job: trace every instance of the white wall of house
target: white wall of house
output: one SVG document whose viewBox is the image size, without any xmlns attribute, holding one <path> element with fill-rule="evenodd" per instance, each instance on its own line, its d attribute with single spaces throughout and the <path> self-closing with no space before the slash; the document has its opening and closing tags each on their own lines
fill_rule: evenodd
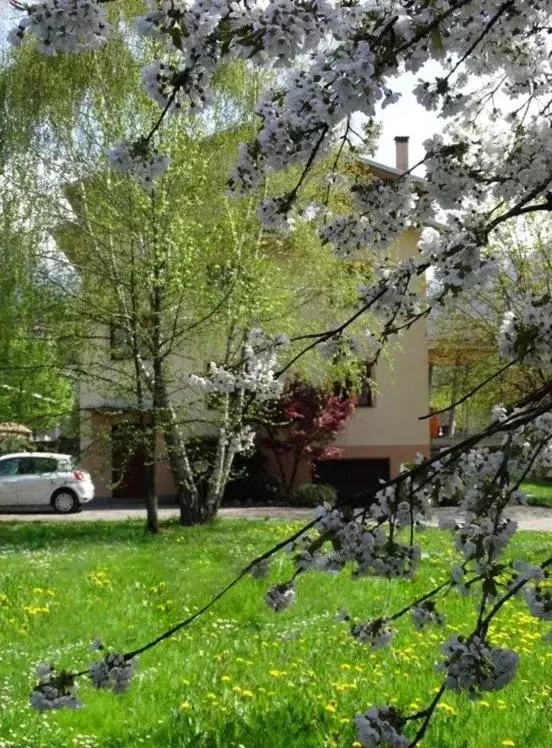
<svg viewBox="0 0 552 748">
<path fill-rule="evenodd" d="M 391 473 L 395 475 L 401 462 L 413 459 L 417 452 L 429 455 L 429 428 L 427 420 L 420 421 L 419 417 L 427 413 L 429 406 L 428 359 L 427 348 L 427 332 L 425 320 L 419 320 L 411 328 L 392 340 L 386 357 L 381 358 L 373 375 L 375 382 L 373 407 L 359 407 L 335 445 L 343 449 L 342 458 L 379 458 L 388 456 L 391 461 Z M 397 241 L 395 249 L 397 259 L 406 259 L 417 254 L 418 231 L 408 229 Z"/>
</svg>

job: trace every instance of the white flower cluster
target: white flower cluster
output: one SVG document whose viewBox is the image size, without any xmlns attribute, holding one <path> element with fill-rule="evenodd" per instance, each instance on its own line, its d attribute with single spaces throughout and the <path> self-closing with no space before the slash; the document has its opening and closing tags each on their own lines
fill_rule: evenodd
<svg viewBox="0 0 552 748">
<path fill-rule="evenodd" d="M 256 433 L 252 427 L 246 424 L 228 437 L 228 446 L 231 453 L 234 454 L 249 452 L 254 449 Z"/>
<path fill-rule="evenodd" d="M 463 497 L 461 503 L 461 507 L 466 513 L 466 519 L 469 523 L 475 518 L 482 516 L 490 515 L 495 518 L 497 510 L 500 514 L 500 505 L 497 505 L 497 498 L 500 498 L 500 490 L 496 479 L 505 459 L 504 453 L 500 450 L 492 451 L 487 448 L 469 450 L 459 458 L 456 468 L 456 474 L 461 484 Z"/>
<path fill-rule="evenodd" d="M 420 546 L 403 544 L 396 542 L 390 542 L 389 537 L 385 536 L 385 541 L 375 545 L 370 556 L 365 557 L 358 562 L 358 568 L 353 570 L 353 579 L 365 576 L 378 576 L 386 578 L 409 578 L 414 575 L 420 563 L 421 553 Z"/>
<path fill-rule="evenodd" d="M 369 508 L 370 517 L 379 523 L 391 521 L 398 530 L 411 524 L 419 525 L 430 520 L 431 503 L 429 493 L 413 484 L 408 479 L 401 485 L 389 486 L 377 492 Z"/>
<path fill-rule="evenodd" d="M 271 586 L 265 596 L 265 601 L 274 611 L 279 612 L 286 609 L 296 601 L 296 594 L 295 589 L 292 583 L 279 583 Z"/>
<path fill-rule="evenodd" d="M 453 690 L 466 690 L 473 696 L 477 696 L 480 691 L 487 691 L 498 690 L 504 687 L 514 678 L 519 659 L 518 654 L 510 650 L 493 647 L 477 636 L 470 639 L 454 634 L 442 647 L 444 661 L 438 665 L 437 669 L 446 673 L 445 684 L 446 688 Z"/>
<path fill-rule="evenodd" d="M 139 20 L 139 32 L 167 42 L 180 72 L 193 69 L 199 76 L 226 57 L 238 57 L 291 68 L 290 76 L 278 78 L 278 89 L 271 94 L 272 110 L 265 112 L 259 142 L 262 153 L 255 165 L 265 169 L 281 168 L 309 156 L 318 134 L 331 138 L 344 119 L 356 112 L 373 117 L 379 104 L 387 106 L 399 98 L 386 84 L 400 69 L 415 72 L 432 58 L 451 68 L 449 76 L 417 86 L 416 91 L 423 104 L 448 117 L 462 107 L 459 118 L 472 126 L 481 101 L 480 86 L 466 94 L 470 80 L 485 78 L 490 90 L 495 82 L 509 98 L 532 93 L 544 99 L 552 87 L 551 63 L 547 51 L 547 34 L 550 0 L 525 2 L 515 13 L 505 13 L 499 0 L 487 0 L 475 14 L 471 2 L 458 5 L 448 0 L 436 4 L 388 2 L 336 3 L 325 0 L 161 0 Z M 486 191 L 498 202 L 507 201 L 540 185 L 545 185 L 550 173 L 550 132 L 538 106 L 532 110 L 511 115 L 517 125 L 504 134 L 495 129 L 487 138 L 451 134 L 428 140 L 427 178 L 432 190 L 443 206 L 472 210 Z M 65 21 L 61 48 L 94 48 L 106 32 L 96 21 L 101 6 L 89 2 L 49 2 L 31 10 L 55 7 L 70 18 L 81 7 L 77 33 Z M 452 65 L 468 49 L 473 49 L 457 72 Z M 494 118 L 504 114 L 489 95 Z M 48 30 L 52 25 L 49 19 L 39 25 Z M 184 77 L 178 84 L 185 89 Z"/>
<path fill-rule="evenodd" d="M 418 276 L 418 258 L 411 258 L 393 269 L 385 262 L 380 266 L 373 268 L 376 279 L 371 285 L 358 285 L 358 291 L 361 297 L 361 303 L 367 305 L 373 313 L 380 317 L 382 325 L 386 322 L 397 324 L 411 322 L 427 308 L 427 301 L 425 293 L 421 293 L 411 287 L 411 282 Z"/>
<path fill-rule="evenodd" d="M 279 354 L 281 350 L 286 348 L 289 343 L 289 338 L 281 332 L 270 339 L 262 330 L 252 330 L 249 334 L 243 352 L 243 363 L 236 372 L 213 362 L 209 364 L 208 377 L 190 375 L 190 382 L 204 391 L 223 394 L 231 394 L 240 392 L 254 394 L 257 400 L 262 401 L 269 400 L 281 394 L 283 387 L 283 382 L 275 377 L 275 373 Z"/>
<path fill-rule="evenodd" d="M 453 585 L 456 589 L 462 596 L 466 596 L 469 594 L 469 590 L 468 586 L 464 582 L 466 573 L 464 569 L 458 565 L 454 565 L 451 570 L 451 578 Z"/>
<path fill-rule="evenodd" d="M 144 189 L 151 189 L 155 181 L 166 173 L 169 166 L 169 159 L 167 155 L 159 154 L 141 140 L 130 145 L 120 141 L 113 148 L 109 154 L 109 160 L 112 167 L 118 171 L 128 175 L 140 183 Z"/>
<path fill-rule="evenodd" d="M 433 600 L 426 600 L 421 603 L 412 607 L 410 613 L 415 627 L 419 630 L 421 630 L 428 626 L 435 625 L 444 626 L 445 622 L 444 616 L 438 610 Z"/>
<path fill-rule="evenodd" d="M 232 3 L 232 22 L 238 29 L 243 24 L 246 30 L 237 37 L 235 44 L 242 47 L 241 54 L 256 62 L 262 63 L 287 64 L 298 55 L 303 54 L 316 48 L 325 38 L 330 25 L 338 21 L 338 17 L 332 5 L 324 0 L 313 2 L 302 0 L 273 0 L 265 5 L 260 5 L 249 12 L 237 2 Z"/>
<path fill-rule="evenodd" d="M 488 517 L 483 517 L 476 522 L 463 524 L 450 523 L 445 521 L 440 524 L 441 529 L 451 529 L 455 531 L 456 547 L 463 555 L 466 561 L 474 561 L 476 571 L 481 574 L 488 572 L 493 563 L 499 556 L 517 529 L 517 522 L 509 519 L 492 520 Z"/>
<path fill-rule="evenodd" d="M 536 471 L 543 473 L 549 476 L 552 475 L 552 439 L 543 449 L 540 454 L 535 464 Z"/>
<path fill-rule="evenodd" d="M 161 108 L 173 111 L 181 109 L 183 104 L 187 104 L 191 109 L 204 107 L 207 102 L 209 95 L 209 87 L 211 71 L 207 70 L 199 65 L 194 65 L 184 69 L 179 69 L 171 64 L 155 61 L 143 68 L 142 73 L 146 90 L 151 98 L 158 103 Z"/>
<path fill-rule="evenodd" d="M 413 223 L 417 203 L 412 185 L 406 178 L 393 182 L 386 182 L 378 179 L 368 184 L 356 183 L 351 187 L 351 192 L 355 201 L 357 209 L 368 221 L 368 226 L 363 235 L 364 246 L 375 247 L 386 246 Z"/>
<path fill-rule="evenodd" d="M 524 596 L 531 614 L 535 617 L 547 620 L 552 620 L 552 585 L 545 586 L 538 584 L 524 587 Z"/>
<path fill-rule="evenodd" d="M 334 218 L 327 224 L 321 227 L 319 231 L 320 237 L 324 243 L 330 243 L 334 245 L 334 251 L 338 257 L 346 257 L 369 245 L 368 238 L 370 230 L 365 220 L 359 217 L 351 215 L 341 215 Z"/>
<path fill-rule="evenodd" d="M 442 229 L 440 233 L 431 228 L 425 228 L 418 243 L 420 251 L 420 262 L 430 264 L 433 269 L 433 285 L 442 300 L 444 293 L 473 288 L 477 286 L 485 286 L 497 275 L 497 264 L 494 259 L 483 255 L 481 249 L 482 240 L 474 230 L 464 229 L 463 231 Z"/>
<path fill-rule="evenodd" d="M 363 714 L 357 714 L 354 719 L 357 731 L 357 738 L 364 748 L 376 748 L 385 746 L 389 748 L 407 748 L 411 744 L 409 739 L 403 732 L 406 721 L 401 712 L 392 706 L 385 705 L 378 707 L 373 707 Z"/>
<path fill-rule="evenodd" d="M 60 52 L 77 53 L 101 47 L 108 39 L 108 29 L 104 7 L 95 0 L 47 0 L 27 8 L 27 15 L 9 35 L 9 42 L 19 46 L 27 33 L 32 33 L 37 38 L 39 50 L 49 55 L 55 55 Z"/>
<path fill-rule="evenodd" d="M 477 164 L 472 163 L 472 156 L 468 142 L 460 134 L 456 140 L 450 139 L 447 143 L 442 135 L 436 135 L 424 141 L 423 145 L 429 157 L 427 161 L 426 174 L 426 179 L 432 191 L 438 199 L 441 207 L 445 209 L 455 209 L 474 186 L 474 176 L 476 186 L 480 185 L 481 172 Z M 477 197 L 482 197 L 484 190 L 483 184 L 481 184 Z"/>
<path fill-rule="evenodd" d="M 350 632 L 353 637 L 363 644 L 367 644 L 374 649 L 379 649 L 387 647 L 391 642 L 395 632 L 386 619 L 382 618 L 378 618 L 367 622 L 359 623 L 354 623 L 351 627 Z"/>
<path fill-rule="evenodd" d="M 67 708 L 75 709 L 82 706 L 82 701 L 77 697 L 78 687 L 73 674 L 63 671 L 56 673 L 51 664 L 41 664 L 36 671 L 40 680 L 33 690 L 30 699 L 30 705 L 40 711 Z"/>
<path fill-rule="evenodd" d="M 250 571 L 250 575 L 254 578 L 258 579 L 262 579 L 266 577 L 269 571 L 269 559 L 262 559 L 262 560 L 254 564 Z"/>
<path fill-rule="evenodd" d="M 500 329 L 498 342 L 500 355 L 508 360 L 519 358 L 528 364 L 536 366 L 547 372 L 552 371 L 552 355 L 550 344 L 552 337 L 552 300 L 546 296 L 539 299 L 532 297 L 528 299 L 522 309 L 518 312 L 509 311 L 505 313 Z"/>
<path fill-rule="evenodd" d="M 539 456 L 543 465 L 547 463 L 552 435 L 552 413 L 545 412 L 523 426 L 509 432 L 501 439 L 499 449 L 478 448 L 467 451 L 457 460 L 443 460 L 442 464 L 434 464 L 438 474 L 431 480 L 440 500 L 457 499 L 465 513 L 466 522 L 480 524 L 482 519 L 486 520 L 485 528 L 490 526 L 488 520 L 496 521 L 500 526 L 502 513 L 508 502 L 512 500 L 523 503 L 524 495 L 512 485 L 522 479 L 530 467 L 536 465 L 535 456 Z M 514 411 L 508 415 L 503 406 L 497 406 L 493 412 L 493 421 L 500 422 L 523 414 Z M 455 529 L 455 523 L 449 524 L 451 529 Z M 498 480 L 499 476 L 503 476 L 503 481 Z"/>
<path fill-rule="evenodd" d="M 339 510 L 319 507 L 316 527 L 323 542 L 319 548 L 319 541 L 315 541 L 315 550 L 303 547 L 309 544 L 301 541 L 300 546 L 294 545 L 291 550 L 301 549 L 294 559 L 297 567 L 300 571 L 315 570 L 334 572 L 340 571 L 348 562 L 353 564 L 352 575 L 354 579 L 366 576 L 378 576 L 386 578 L 409 577 L 413 575 L 420 561 L 421 553 L 419 546 L 404 545 L 391 540 L 387 534 L 379 527 L 371 527 L 356 519 L 347 520 Z M 329 543 L 331 550 L 325 549 Z"/>
<path fill-rule="evenodd" d="M 511 565 L 515 573 L 515 581 L 518 582 L 521 580 L 541 580 L 546 578 L 546 574 L 543 568 L 539 566 L 535 566 L 524 561 L 518 560 L 514 560 Z"/>
<path fill-rule="evenodd" d="M 336 335 L 326 340 L 317 345 L 317 349 L 321 356 L 325 361 L 340 362 L 349 356 L 357 356 L 359 352 L 359 346 L 356 338 L 342 335 Z"/>
<path fill-rule="evenodd" d="M 261 201 L 257 210 L 257 214 L 265 229 L 271 231 L 273 230 L 285 234 L 292 230 L 294 223 L 294 219 L 290 217 L 288 212 L 289 207 L 285 198 L 268 198 Z"/>
<path fill-rule="evenodd" d="M 149 0 L 148 5 L 150 9 L 145 15 L 137 18 L 136 23 L 137 29 L 140 35 L 158 40 L 165 40 L 170 45 L 182 52 L 196 45 L 198 41 L 205 41 L 215 30 L 221 18 L 229 9 L 229 0 L 191 0 L 163 0 L 156 2 Z"/>
<path fill-rule="evenodd" d="M 98 689 L 109 689 L 116 693 L 122 693 L 128 690 L 130 682 L 136 668 L 137 662 L 136 656 L 128 660 L 123 654 L 112 652 L 107 652 L 102 659 L 92 662 L 89 666 L 88 671 L 91 682 Z"/>
</svg>

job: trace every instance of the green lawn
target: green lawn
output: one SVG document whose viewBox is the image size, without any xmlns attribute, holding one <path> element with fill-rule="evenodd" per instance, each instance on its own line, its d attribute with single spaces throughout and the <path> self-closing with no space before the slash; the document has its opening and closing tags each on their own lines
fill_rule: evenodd
<svg viewBox="0 0 552 748">
<path fill-rule="evenodd" d="M 552 482 L 533 482 L 531 483 L 524 483 L 522 486 L 522 490 L 527 494 L 529 505 L 543 506 L 552 508 Z"/>
<path fill-rule="evenodd" d="M 96 636 L 119 651 L 139 645 L 205 601 L 252 557 L 297 526 L 290 523 L 226 521 L 207 528 L 184 529 L 169 524 L 158 538 L 145 537 L 140 523 L 94 524 L 0 524 L 0 748 L 74 748 L 127 746 L 257 748 L 353 746 L 354 732 L 350 717 L 374 703 L 392 702 L 414 711 L 428 701 L 441 678 L 434 668 L 438 644 L 449 632 L 416 633 L 408 620 L 401 620 L 394 648 L 373 653 L 350 637 L 345 624 L 334 621 L 335 612 L 345 606 L 354 616 L 367 618 L 397 609 L 401 602 L 441 580 L 450 557 L 449 538 L 435 530 L 423 535 L 427 555 L 417 581 L 351 580 L 346 576 L 310 574 L 299 579 L 297 605 L 277 615 L 262 600 L 268 581 L 248 578 L 221 600 L 212 612 L 170 641 L 143 655 L 131 690 L 122 696 L 96 691 L 83 682 L 81 696 L 86 705 L 82 710 L 39 714 L 27 705 L 36 665 L 47 660 L 71 668 L 85 666 L 93 657 L 87 646 Z M 551 747 L 552 646 L 542 641 L 543 626 L 527 615 L 523 603 L 517 603 L 496 622 L 495 641 L 517 646 L 522 656 L 517 680 L 505 689 L 473 703 L 461 695 L 446 694 L 423 748 L 497 748 L 514 745 L 523 748 Z M 450 630 L 469 631 L 475 617 L 468 601 L 455 594 L 444 605 Z M 550 550 L 551 537 L 541 533 L 519 533 L 514 546 L 533 558 Z M 289 559 L 276 560 L 270 578 L 279 581 L 289 572 Z"/>
</svg>

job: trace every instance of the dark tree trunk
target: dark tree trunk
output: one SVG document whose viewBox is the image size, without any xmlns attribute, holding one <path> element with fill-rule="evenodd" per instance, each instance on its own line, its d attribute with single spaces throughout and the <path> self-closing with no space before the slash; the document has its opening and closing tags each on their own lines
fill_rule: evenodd
<svg viewBox="0 0 552 748">
<path fill-rule="evenodd" d="M 156 488 L 155 473 L 155 463 L 148 465 L 148 491 L 146 499 L 146 511 L 147 515 L 146 526 L 146 531 L 151 534 L 156 534 L 159 532 L 158 515 L 158 500 Z"/>
<path fill-rule="evenodd" d="M 184 526 L 191 526 L 203 523 L 204 521 L 204 514 L 201 508 L 200 501 L 191 501 L 184 487 L 180 487 L 177 493 L 180 513 L 179 518 L 180 524 Z"/>
<path fill-rule="evenodd" d="M 159 532 L 158 515 L 158 501 L 156 479 L 157 445 L 156 412 L 153 407 L 151 430 L 146 436 L 148 445 L 147 481 L 146 512 L 147 517 L 146 522 L 146 531 L 151 534 L 156 534 Z"/>
</svg>

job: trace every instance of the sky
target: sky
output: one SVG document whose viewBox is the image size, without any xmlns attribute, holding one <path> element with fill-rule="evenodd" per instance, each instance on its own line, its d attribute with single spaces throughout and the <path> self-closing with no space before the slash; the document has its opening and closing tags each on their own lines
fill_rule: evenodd
<svg viewBox="0 0 552 748">
<path fill-rule="evenodd" d="M 417 75 L 407 74 L 387 83 L 393 91 L 401 94 L 399 101 L 379 112 L 378 119 L 383 125 L 379 146 L 374 156 L 374 160 L 390 166 L 395 166 L 395 146 L 394 137 L 399 136 L 409 136 L 409 162 L 411 166 L 422 160 L 425 154 L 422 144 L 426 139 L 441 131 L 445 123 L 436 116 L 435 112 L 429 112 L 418 104 L 412 90 L 420 77 L 426 80 L 431 80 L 443 72 L 438 63 L 428 63 Z M 423 175 L 423 168 L 415 171 L 416 174 Z"/>
</svg>

